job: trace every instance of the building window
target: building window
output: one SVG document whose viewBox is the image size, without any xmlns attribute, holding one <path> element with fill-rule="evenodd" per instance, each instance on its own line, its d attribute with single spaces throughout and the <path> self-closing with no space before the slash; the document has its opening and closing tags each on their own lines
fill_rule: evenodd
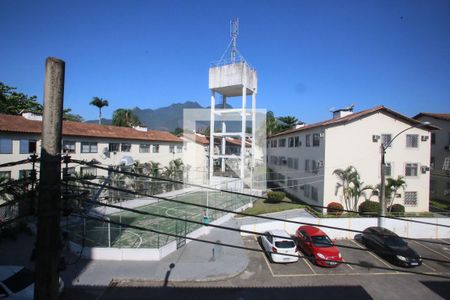
<svg viewBox="0 0 450 300">
<path fill-rule="evenodd" d="M 109 148 L 109 152 L 119 152 L 120 147 L 120 143 L 109 143 L 108 150 Z"/>
<path fill-rule="evenodd" d="M 77 142 L 73 141 L 64 140 L 62 144 L 63 152 L 66 153 L 75 153 L 76 151 L 76 143 Z"/>
<path fill-rule="evenodd" d="M 169 153 L 175 153 L 175 146 L 173 145 L 169 145 Z"/>
<path fill-rule="evenodd" d="M 4 138 L 0 138 L 0 154 L 12 154 L 12 139 Z"/>
<path fill-rule="evenodd" d="M 277 146 L 277 142 L 278 140 L 277 139 L 273 139 L 272 141 L 271 139 L 271 146 L 272 148 L 276 148 Z"/>
<path fill-rule="evenodd" d="M 19 170 L 19 178 L 17 179 L 22 179 L 29 178 L 32 170 L 30 169 L 21 169 L 23 170 Z"/>
<path fill-rule="evenodd" d="M 318 133 L 314 133 L 316 134 L 313 134 L 313 147 L 317 147 L 320 146 L 320 135 Z"/>
<path fill-rule="evenodd" d="M 304 196 L 308 198 L 310 198 L 311 194 L 311 186 L 309 184 L 305 184 L 304 187 Z"/>
<path fill-rule="evenodd" d="M 293 180 L 293 187 L 292 188 L 296 191 L 298 191 L 298 180 Z"/>
<path fill-rule="evenodd" d="M 95 178 L 97 175 L 97 169 L 94 167 L 81 167 L 80 169 L 80 173 L 82 177 L 87 178 Z"/>
<path fill-rule="evenodd" d="M 287 161 L 285 157 L 284 156 L 280 156 L 279 159 L 279 165 L 286 165 Z"/>
<path fill-rule="evenodd" d="M 131 152 L 131 144 L 129 143 L 122 143 L 121 146 L 121 152 Z"/>
<path fill-rule="evenodd" d="M 23 154 L 36 153 L 37 147 L 37 141 L 32 139 L 21 139 L 20 142 L 20 154 Z"/>
<path fill-rule="evenodd" d="M 279 139 L 279 147 L 285 147 L 286 145 L 286 139 L 285 138 L 283 139 Z"/>
<path fill-rule="evenodd" d="M 381 134 L 381 142 L 384 148 L 386 149 L 386 148 L 388 144 L 390 148 L 392 145 L 390 143 L 392 138 L 391 134 Z"/>
<path fill-rule="evenodd" d="M 418 166 L 418 164 L 416 163 L 407 163 L 405 166 L 405 176 L 417 176 Z"/>
<path fill-rule="evenodd" d="M 159 149 L 160 145 L 158 144 L 154 144 L 152 148 L 152 153 L 159 153 Z"/>
<path fill-rule="evenodd" d="M 431 144 L 435 145 L 434 144 L 436 143 L 436 137 L 435 133 L 431 133 Z"/>
<path fill-rule="evenodd" d="M 305 171 L 309 172 L 310 170 L 310 160 L 306 159 L 308 160 L 305 160 Z"/>
<path fill-rule="evenodd" d="M 139 152 L 142 153 L 150 153 L 150 144 L 140 144 L 139 147 Z"/>
<path fill-rule="evenodd" d="M 97 153 L 98 151 L 97 142 L 81 142 L 81 153 Z"/>
<path fill-rule="evenodd" d="M 294 160 L 294 163 L 293 168 L 297 170 L 299 169 L 299 159 L 298 158 L 294 158 L 293 162 Z"/>
<path fill-rule="evenodd" d="M 418 148 L 418 135 L 416 134 L 407 134 L 406 137 L 406 147 L 409 148 Z"/>
<path fill-rule="evenodd" d="M 318 171 L 318 161 L 314 160 L 312 160 L 312 171 L 313 173 L 317 173 Z"/>
<path fill-rule="evenodd" d="M 391 163 L 386 163 L 385 166 L 384 170 L 385 176 L 392 176 L 392 168 Z"/>
<path fill-rule="evenodd" d="M 405 196 L 404 203 L 406 205 L 413 206 L 417 206 L 417 192 L 412 192 L 408 191 L 410 192 L 405 192 Z"/>
<path fill-rule="evenodd" d="M 288 147 L 294 147 L 294 138 L 293 137 L 289 137 L 288 142 Z"/>
<path fill-rule="evenodd" d="M 305 141 L 305 145 L 306 147 L 310 147 L 311 146 L 310 143 L 311 136 L 308 134 L 307 136 L 306 134 Z"/>
<path fill-rule="evenodd" d="M 294 139 L 294 146 L 297 147 L 301 146 L 300 139 L 299 135 L 298 137 L 297 135 Z"/>
<path fill-rule="evenodd" d="M 312 186 L 311 187 L 311 199 L 315 201 L 318 201 L 318 189 L 316 187 Z"/>
<path fill-rule="evenodd" d="M 293 158 L 290 158 L 290 156 L 287 160 L 287 164 L 288 168 L 293 168 Z"/>
<path fill-rule="evenodd" d="M 273 156 L 273 164 L 276 165 L 278 164 L 278 157 L 277 156 Z"/>
<path fill-rule="evenodd" d="M 442 170 L 450 171 L 450 157 L 446 157 L 445 156 L 443 165 Z"/>
<path fill-rule="evenodd" d="M 183 147 L 184 146 L 178 145 L 176 147 L 176 152 L 178 153 L 182 153 Z"/>
<path fill-rule="evenodd" d="M 11 177 L 11 171 L 0 171 L 0 180 L 3 179 L 10 179 Z"/>
</svg>

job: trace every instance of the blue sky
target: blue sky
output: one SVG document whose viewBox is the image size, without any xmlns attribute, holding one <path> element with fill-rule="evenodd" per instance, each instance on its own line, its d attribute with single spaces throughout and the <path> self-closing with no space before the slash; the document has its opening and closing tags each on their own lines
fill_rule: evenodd
<svg viewBox="0 0 450 300">
<path fill-rule="evenodd" d="M 97 108 L 87 105 L 94 95 L 109 100 L 110 106 L 104 110 L 104 117 L 110 117 L 116 108 L 155 108 L 189 100 L 197 101 L 203 105 L 209 105 L 208 70 L 210 63 L 219 59 L 229 42 L 229 20 L 238 16 L 240 20 L 239 50 L 258 73 L 259 87 L 257 98 L 258 107 L 274 111 L 276 115 L 294 115 L 308 123 L 330 118 L 329 109 L 355 104 L 356 111 L 382 104 L 409 116 L 422 112 L 450 112 L 450 0 L 417 1 L 413 0 L 297 1 L 213 1 L 80 1 L 36 1 L 2 0 L 0 4 L 0 27 L 2 31 L 2 41 L 0 45 L 0 81 L 28 94 L 43 98 L 44 66 L 45 58 L 52 55 L 66 61 L 65 106 L 87 119 L 95 119 L 98 115 Z"/>
</svg>

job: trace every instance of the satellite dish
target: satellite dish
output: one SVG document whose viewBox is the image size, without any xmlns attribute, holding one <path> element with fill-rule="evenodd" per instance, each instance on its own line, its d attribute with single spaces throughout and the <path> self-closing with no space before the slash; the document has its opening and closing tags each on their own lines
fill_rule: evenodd
<svg viewBox="0 0 450 300">
<path fill-rule="evenodd" d="M 120 161 L 119 163 L 120 165 L 129 166 L 133 164 L 134 162 L 133 158 L 130 156 L 123 156 Z"/>
</svg>

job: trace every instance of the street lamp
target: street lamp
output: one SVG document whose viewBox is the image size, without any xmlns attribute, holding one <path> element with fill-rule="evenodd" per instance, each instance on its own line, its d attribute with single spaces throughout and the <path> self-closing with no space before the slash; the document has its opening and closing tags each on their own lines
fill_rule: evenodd
<svg viewBox="0 0 450 300">
<path fill-rule="evenodd" d="M 378 219 L 378 227 L 384 227 L 384 223 L 386 213 L 385 198 L 385 165 L 386 167 L 385 160 L 385 154 L 386 150 L 399 135 L 410 129 L 430 125 L 430 122 L 421 122 L 413 126 L 407 128 L 403 130 L 398 133 L 384 146 L 383 141 L 380 146 L 381 158 L 380 162 L 381 166 L 380 171 L 381 178 L 380 191 L 379 200 L 380 198 L 380 211 Z"/>
</svg>

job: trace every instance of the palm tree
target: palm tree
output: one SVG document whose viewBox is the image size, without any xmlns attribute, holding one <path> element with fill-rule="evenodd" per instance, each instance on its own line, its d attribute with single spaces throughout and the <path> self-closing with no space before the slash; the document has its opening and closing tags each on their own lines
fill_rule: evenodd
<svg viewBox="0 0 450 300">
<path fill-rule="evenodd" d="M 338 190 L 342 187 L 342 190 L 345 206 L 348 211 L 351 207 L 350 203 L 351 199 L 350 188 L 350 184 L 352 181 L 352 172 L 353 174 L 355 168 L 352 166 L 350 166 L 345 169 L 337 169 L 333 171 L 333 174 L 337 176 L 341 182 L 337 182 L 335 194 L 337 195 Z"/>
<path fill-rule="evenodd" d="M 395 196 L 397 193 L 399 189 L 405 189 L 407 185 L 402 176 L 398 176 L 397 179 L 389 178 L 387 178 L 386 190 L 388 191 L 388 197 L 386 197 L 386 204 L 389 208 L 389 212 L 391 212 L 393 201 L 394 203 Z"/>
<path fill-rule="evenodd" d="M 103 99 L 98 97 L 93 97 L 93 98 L 90 103 L 90 105 L 92 105 L 98 107 L 99 111 L 99 125 L 101 125 L 102 113 L 102 108 L 109 105 L 108 100 Z"/>
<path fill-rule="evenodd" d="M 278 132 L 278 128 L 279 126 L 273 112 L 271 111 L 267 111 L 266 116 L 266 132 L 267 136 L 270 136 Z"/>
<path fill-rule="evenodd" d="M 140 121 L 138 117 L 135 115 L 131 109 L 126 109 L 120 108 L 116 110 L 115 110 L 113 114 L 112 124 L 115 126 L 127 127 L 131 127 L 140 125 Z"/>
<path fill-rule="evenodd" d="M 361 196 L 363 196 L 367 199 L 365 191 L 368 190 L 373 190 L 373 187 L 370 185 L 364 185 L 364 182 L 361 181 L 360 176 L 356 169 L 354 167 L 354 171 L 350 174 L 350 183 L 348 192 L 353 200 L 353 206 L 352 210 L 357 212 L 358 208 L 358 203 Z"/>
</svg>

